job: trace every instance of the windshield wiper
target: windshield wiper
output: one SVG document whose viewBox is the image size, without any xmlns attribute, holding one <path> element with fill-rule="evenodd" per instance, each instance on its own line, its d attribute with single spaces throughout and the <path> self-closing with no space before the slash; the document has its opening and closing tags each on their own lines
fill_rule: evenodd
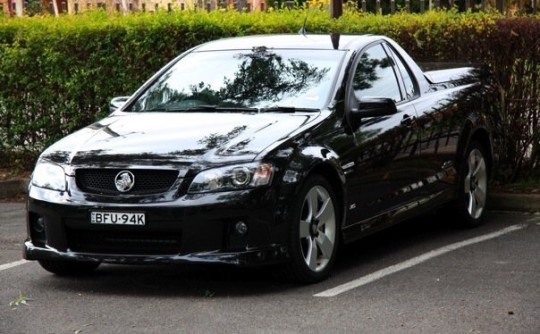
<svg viewBox="0 0 540 334">
<path fill-rule="evenodd" d="M 320 110 L 321 109 L 313 108 L 300 108 L 288 106 L 274 106 L 272 107 L 262 108 L 261 107 L 260 112 L 274 112 L 285 113 L 306 112 L 319 112 Z"/>
<path fill-rule="evenodd" d="M 197 111 L 212 111 L 216 110 L 216 106 L 212 105 L 204 105 L 185 107 L 169 107 L 165 106 L 161 105 L 163 106 L 158 106 L 154 108 L 143 110 L 146 112 L 171 112 L 190 111 L 194 110 Z"/>
<path fill-rule="evenodd" d="M 206 112 L 224 111 L 233 112 L 247 112 L 254 113 L 258 112 L 262 113 L 267 112 L 288 113 L 305 112 L 319 112 L 321 109 L 313 108 L 300 108 L 288 106 L 276 106 L 263 108 L 237 107 L 226 107 L 214 105 L 195 105 L 197 106 L 181 107 L 171 107 L 159 106 L 149 109 L 143 111 L 148 112 L 183 112 L 187 111 Z"/>
<path fill-rule="evenodd" d="M 188 107 L 190 108 L 180 109 L 183 111 L 220 111 L 241 112 L 258 112 L 258 108 L 242 107 L 231 107 L 212 105 L 197 105 L 199 106 Z"/>
<path fill-rule="evenodd" d="M 156 107 L 148 109 L 141 110 L 140 112 L 165 112 L 168 110 L 162 106 L 157 106 L 159 107 Z"/>
<path fill-rule="evenodd" d="M 159 107 L 151 109 L 144 111 L 152 111 L 175 112 L 194 111 L 201 112 L 227 111 L 234 112 L 258 112 L 258 108 L 238 107 L 221 107 L 214 105 L 196 105 L 198 106 L 182 107 Z"/>
<path fill-rule="evenodd" d="M 218 107 L 215 105 L 194 105 L 196 106 L 183 107 L 177 108 L 173 107 L 168 110 L 169 111 L 213 111 L 218 110 Z"/>
</svg>

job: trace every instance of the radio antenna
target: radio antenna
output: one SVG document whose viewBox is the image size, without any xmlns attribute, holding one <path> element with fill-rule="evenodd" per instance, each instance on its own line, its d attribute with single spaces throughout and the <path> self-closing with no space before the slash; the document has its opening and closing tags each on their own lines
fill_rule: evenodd
<svg viewBox="0 0 540 334">
<path fill-rule="evenodd" d="M 306 17 L 305 18 L 302 26 L 298 33 L 304 36 L 305 36 L 307 32 L 306 27 L 306 25 L 308 17 L 308 13 L 306 13 Z"/>
</svg>

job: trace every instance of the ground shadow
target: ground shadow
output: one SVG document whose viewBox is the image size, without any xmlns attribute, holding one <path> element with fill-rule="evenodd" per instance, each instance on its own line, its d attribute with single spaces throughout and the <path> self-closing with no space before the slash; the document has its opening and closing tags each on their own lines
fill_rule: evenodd
<svg viewBox="0 0 540 334">
<path fill-rule="evenodd" d="M 369 274 L 386 266 L 391 262 L 396 263 L 476 234 L 475 230 L 465 230 L 455 227 L 451 217 L 439 214 L 431 214 L 413 220 L 407 221 L 341 248 L 333 276 L 327 281 L 312 285 L 304 285 L 289 283 L 275 278 L 272 274 L 273 268 L 242 268 L 220 265 L 103 265 L 92 275 L 85 277 L 60 277 L 53 275 L 41 276 L 35 283 L 46 289 L 62 290 L 71 289 L 85 293 L 113 295 L 172 297 L 228 298 L 259 295 L 296 293 L 305 291 L 316 292 L 329 285 L 348 280 L 350 276 Z"/>
</svg>

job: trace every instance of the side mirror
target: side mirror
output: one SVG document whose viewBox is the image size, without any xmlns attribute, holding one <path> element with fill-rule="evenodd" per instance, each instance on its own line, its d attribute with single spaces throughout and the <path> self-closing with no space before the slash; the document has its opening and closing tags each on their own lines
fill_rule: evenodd
<svg viewBox="0 0 540 334">
<path fill-rule="evenodd" d="M 356 108 L 351 109 L 354 118 L 374 117 L 391 115 L 397 113 L 397 108 L 395 103 L 393 99 L 387 98 L 370 98 L 360 100 Z"/>
<path fill-rule="evenodd" d="M 111 100 L 109 107 L 110 112 L 113 112 L 123 107 L 130 97 L 131 96 L 123 96 L 119 97 L 115 97 L 112 99 Z"/>
<path fill-rule="evenodd" d="M 353 131 L 356 131 L 362 122 L 362 118 L 373 117 L 388 116 L 397 113 L 397 108 L 394 100 L 387 98 L 367 98 L 359 101 L 353 96 L 349 102 L 349 106 L 347 114 L 347 118 Z"/>
</svg>

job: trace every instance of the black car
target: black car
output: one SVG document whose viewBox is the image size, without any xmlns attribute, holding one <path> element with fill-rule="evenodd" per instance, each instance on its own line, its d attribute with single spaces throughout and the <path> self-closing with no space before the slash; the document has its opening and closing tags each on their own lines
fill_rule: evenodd
<svg viewBox="0 0 540 334">
<path fill-rule="evenodd" d="M 480 224 L 485 206 L 489 172 L 493 164 L 490 134 L 484 122 L 484 86 L 480 73 L 471 67 L 425 72 L 391 38 L 371 35 L 355 36 L 333 35 L 272 35 L 224 39 L 203 44 L 185 52 L 163 68 L 130 97 L 113 99 L 109 116 L 60 140 L 42 153 L 33 173 L 27 204 L 28 238 L 24 245 L 24 258 L 38 261 L 44 269 L 62 276 L 92 272 L 101 263 L 215 263 L 251 266 L 276 264 L 276 272 L 293 281 L 316 282 L 330 275 L 339 244 L 348 243 L 403 220 L 443 206 L 454 206 L 458 222 L 471 226 Z"/>
</svg>

